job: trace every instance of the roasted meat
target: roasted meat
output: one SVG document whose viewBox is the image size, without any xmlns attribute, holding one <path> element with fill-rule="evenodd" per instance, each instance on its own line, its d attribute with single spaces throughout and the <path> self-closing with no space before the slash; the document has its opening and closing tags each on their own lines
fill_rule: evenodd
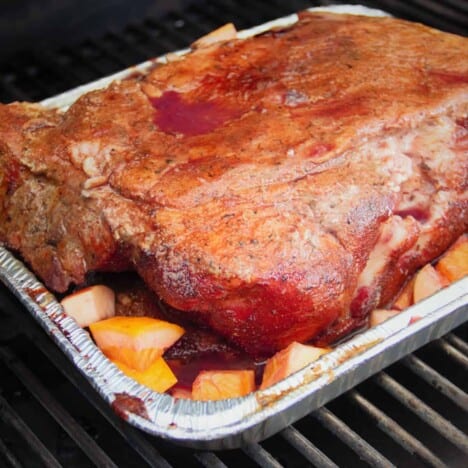
<svg viewBox="0 0 468 468">
<path fill-rule="evenodd" d="M 132 92 L 135 87 L 130 82 L 118 86 L 118 91 L 86 95 L 68 112 L 63 114 L 31 104 L 0 105 L 0 189 L 1 205 L 0 238 L 12 249 L 19 252 L 51 289 L 63 293 L 72 283 L 79 284 L 84 282 L 88 271 L 118 271 L 130 268 L 129 256 L 124 252 L 125 247 L 116 241 L 102 213 L 102 208 L 99 201 L 90 200 L 82 195 L 83 191 L 101 179 L 94 177 L 115 151 L 121 154 L 130 146 L 127 141 L 133 137 L 132 125 L 136 125 L 141 109 Z M 117 118 L 119 114 L 126 115 L 123 119 Z M 146 101 L 139 91 L 138 97 Z"/>
<path fill-rule="evenodd" d="M 388 303 L 417 268 L 439 256 L 468 226 L 468 39 L 396 19 L 307 12 L 292 26 L 259 34 L 253 38 L 227 40 L 195 48 L 188 54 L 156 68 L 141 80 L 131 79 L 81 97 L 65 114 L 19 105 L 0 107 L 0 120 L 11 119 L 15 127 L 0 124 L 2 216 L 0 234 L 5 244 L 21 253 L 51 288 L 64 291 L 71 282 L 82 282 L 88 270 L 118 270 L 131 266 L 164 301 L 207 325 L 254 355 L 269 354 L 295 340 L 326 344 L 365 324 L 370 310 Z"/>
</svg>

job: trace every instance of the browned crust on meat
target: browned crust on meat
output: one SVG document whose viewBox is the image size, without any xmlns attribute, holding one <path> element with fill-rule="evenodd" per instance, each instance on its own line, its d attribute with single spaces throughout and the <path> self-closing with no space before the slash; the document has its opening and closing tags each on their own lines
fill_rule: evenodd
<svg viewBox="0 0 468 468">
<path fill-rule="evenodd" d="M 65 245 L 74 245 L 94 221 L 104 246 L 83 241 L 78 249 L 83 268 L 55 248 L 53 257 L 38 257 L 47 267 L 40 273 L 51 288 L 62 289 L 71 281 L 80 281 L 89 269 L 107 269 L 116 252 L 122 252 L 151 288 L 167 302 L 194 315 L 253 354 L 269 353 L 293 341 L 315 338 L 325 343 L 364 323 L 369 310 L 388 301 L 416 268 L 436 257 L 467 228 L 467 148 L 468 40 L 401 20 L 318 13 L 303 13 L 296 25 L 243 40 L 231 40 L 198 49 L 183 58 L 152 70 L 144 80 L 122 82 L 83 97 L 51 126 L 22 132 L 23 144 L 18 143 L 18 133 L 0 129 L 4 158 L 10 162 L 0 185 L 8 212 L 25 205 L 32 186 L 46 179 L 42 199 L 46 206 L 56 197 L 61 208 L 45 209 L 46 220 L 53 220 L 53 213 L 74 212 L 63 232 Z M 34 265 L 37 255 L 26 248 L 40 244 L 27 229 L 2 225 L 0 235 Z M 39 237 L 49 245 L 54 229 L 49 227 Z M 24 183 L 11 182 L 16 172 L 27 175 Z M 14 128 L 23 128 L 25 117 L 20 117 Z M 382 250 L 384 263 L 373 257 Z M 98 261 L 88 261 L 89 248 Z M 70 209 L 75 202 L 81 209 Z"/>
</svg>

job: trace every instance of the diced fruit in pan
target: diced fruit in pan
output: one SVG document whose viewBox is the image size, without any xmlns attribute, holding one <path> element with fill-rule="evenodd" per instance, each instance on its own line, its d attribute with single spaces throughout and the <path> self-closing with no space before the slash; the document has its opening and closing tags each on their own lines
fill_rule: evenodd
<svg viewBox="0 0 468 468">
<path fill-rule="evenodd" d="M 100 321 L 90 325 L 90 331 L 97 345 L 107 357 L 120 362 L 134 369 L 141 371 L 146 369 L 183 335 L 184 329 L 178 325 L 150 317 L 125 317 L 121 316 Z"/>
<path fill-rule="evenodd" d="M 441 275 L 431 264 L 427 264 L 418 272 L 415 278 L 413 296 L 414 304 L 428 297 L 444 287 L 447 286 L 448 282 L 446 278 Z"/>
<path fill-rule="evenodd" d="M 168 365 L 162 357 L 159 357 L 148 367 L 143 371 L 136 370 L 119 361 L 113 361 L 114 363 L 122 372 L 136 381 L 148 387 L 157 392 L 163 393 L 177 383 L 177 379 Z"/>
<path fill-rule="evenodd" d="M 293 342 L 292 344 L 277 353 L 266 362 L 261 385 L 261 389 L 267 388 L 306 366 L 317 359 L 324 354 L 328 353 L 331 349 L 327 348 L 320 348 L 301 344 L 297 342 Z"/>
<path fill-rule="evenodd" d="M 375 309 L 370 313 L 369 326 L 373 327 L 397 315 L 401 312 L 400 310 L 396 310 L 390 309 L 391 310 L 383 309 Z"/>
<path fill-rule="evenodd" d="M 201 371 L 193 382 L 192 390 L 177 385 L 177 378 L 161 355 L 184 334 L 184 329 L 178 325 L 161 320 L 148 317 L 113 317 L 115 310 L 115 298 L 113 290 L 101 285 L 84 289 L 65 298 L 62 302 L 65 312 L 76 320 L 82 327 L 89 326 L 94 339 L 103 352 L 127 375 L 142 384 L 158 392 L 164 392 L 170 389 L 170 393 L 174 398 L 200 400 L 218 400 L 245 396 L 255 390 L 254 370 L 211 370 Z M 447 251 L 434 268 L 430 263 L 426 265 L 407 283 L 393 303 L 392 309 L 376 309 L 371 312 L 369 320 L 371 328 L 398 314 L 415 303 L 433 294 L 444 287 L 468 274 L 468 236 L 465 234 Z M 330 348 L 320 348 L 294 342 L 286 348 L 278 352 L 266 362 L 260 388 L 265 389 L 308 365 L 330 351 Z M 417 321 L 420 317 L 411 317 L 410 324 Z"/>
<path fill-rule="evenodd" d="M 443 256 L 438 262 L 436 267 L 437 271 L 445 277 L 451 282 L 457 281 L 467 275 L 468 275 L 468 235 L 465 234 L 459 238 L 447 252 Z"/>
<path fill-rule="evenodd" d="M 183 399 L 192 399 L 192 393 L 189 389 L 180 387 L 175 387 L 171 390 L 171 394 L 174 398 Z"/>
<path fill-rule="evenodd" d="M 192 387 L 192 397 L 196 400 L 219 400 L 244 396 L 254 391 L 255 387 L 254 370 L 213 370 L 211 371 L 201 371 L 194 380 Z"/>
<path fill-rule="evenodd" d="M 232 39 L 236 38 L 237 32 L 235 27 L 232 23 L 228 23 L 213 31 L 200 38 L 193 43 L 191 47 L 196 48 L 206 47 L 221 41 Z"/>
<path fill-rule="evenodd" d="M 392 306 L 393 309 L 401 311 L 405 309 L 413 304 L 413 297 L 415 277 L 413 277 L 405 286 L 398 297 L 394 302 Z"/>
<path fill-rule="evenodd" d="M 95 322 L 115 316 L 115 295 L 113 290 L 103 285 L 95 285 L 81 290 L 64 298 L 61 302 L 61 304 L 66 314 L 74 318 L 77 323 L 82 327 L 86 327 Z"/>
</svg>

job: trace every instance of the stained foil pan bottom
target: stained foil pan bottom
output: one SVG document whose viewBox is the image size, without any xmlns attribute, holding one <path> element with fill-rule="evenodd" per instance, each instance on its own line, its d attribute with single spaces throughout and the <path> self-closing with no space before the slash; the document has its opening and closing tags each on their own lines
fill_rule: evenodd
<svg viewBox="0 0 468 468">
<path fill-rule="evenodd" d="M 209 402 L 175 399 L 169 395 L 157 393 L 139 384 L 126 376 L 102 354 L 86 331 L 79 327 L 73 319 L 65 315 L 57 300 L 22 263 L 6 249 L 0 246 L 0 280 L 10 289 L 97 391 L 120 416 L 136 427 L 149 433 L 188 447 L 211 450 L 236 448 L 244 444 L 263 440 L 366 379 L 377 372 L 427 343 L 441 336 L 466 321 L 468 308 L 468 276 L 378 326 L 356 335 L 310 365 L 269 388 L 257 391 L 241 398 Z M 75 89 L 43 102 L 48 107 L 66 108 L 83 93 L 106 86 L 112 81 L 123 78 L 137 70 L 144 71 L 155 64 L 153 60 L 114 75 Z M 275 26 L 283 26 L 294 22 L 297 17 L 293 15 L 240 33 L 238 37 L 248 37 Z M 321 8 L 335 11 L 375 15 L 384 13 L 360 7 L 341 6 L 337 8 Z M 157 62 L 165 62 L 161 57 Z"/>
</svg>

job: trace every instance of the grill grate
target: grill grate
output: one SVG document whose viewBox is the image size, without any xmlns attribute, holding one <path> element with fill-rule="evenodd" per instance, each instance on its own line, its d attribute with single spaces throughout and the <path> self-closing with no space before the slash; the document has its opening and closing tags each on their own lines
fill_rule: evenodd
<svg viewBox="0 0 468 468">
<path fill-rule="evenodd" d="M 411 355 L 274 436 L 259 444 L 251 444 L 240 449 L 213 453 L 177 448 L 163 440 L 150 437 L 120 420 L 9 292 L 0 287 L 0 466 L 139 466 L 175 467 L 198 466 L 214 467 L 261 466 L 265 467 L 342 466 L 465 466 L 467 457 L 468 403 L 466 371 L 468 367 L 468 324 Z M 183 47 L 219 25 L 233 21 L 240 30 L 310 6 L 338 3 L 333 1 L 267 0 L 252 2 L 245 0 L 214 0 L 202 2 L 193 2 L 182 11 L 173 12 L 161 19 L 149 18 L 130 25 L 119 33 L 108 33 L 98 40 L 89 39 L 73 47 L 18 53 L 5 64 L 0 64 L 0 103 L 15 100 L 39 100 L 101 77 L 154 56 Z M 416 0 L 412 2 L 388 0 L 354 1 L 383 9 L 395 15 L 466 35 L 468 22 L 468 8 L 464 1 Z"/>
<path fill-rule="evenodd" d="M 253 3 L 248 0 L 214 0 L 210 1 L 194 2 L 183 11 L 170 13 L 161 19 L 149 18 L 139 23 L 131 24 L 119 34 L 109 32 L 99 40 L 91 39 L 72 47 L 51 50 L 43 47 L 18 53 L 4 64 L 0 63 L 0 102 L 9 102 L 15 100 L 37 101 L 117 71 L 145 60 L 186 46 L 198 37 L 227 22 L 235 22 L 237 29 L 244 29 L 307 7 L 342 3 L 363 4 L 373 7 L 383 9 L 396 16 L 425 23 L 438 28 L 460 34 L 468 35 L 468 8 L 466 2 L 453 0 L 442 2 L 434 0 L 416 0 L 412 2 L 401 0 L 376 0 L 316 1 L 290 0 L 286 3 L 279 0 L 261 0 Z"/>
</svg>

